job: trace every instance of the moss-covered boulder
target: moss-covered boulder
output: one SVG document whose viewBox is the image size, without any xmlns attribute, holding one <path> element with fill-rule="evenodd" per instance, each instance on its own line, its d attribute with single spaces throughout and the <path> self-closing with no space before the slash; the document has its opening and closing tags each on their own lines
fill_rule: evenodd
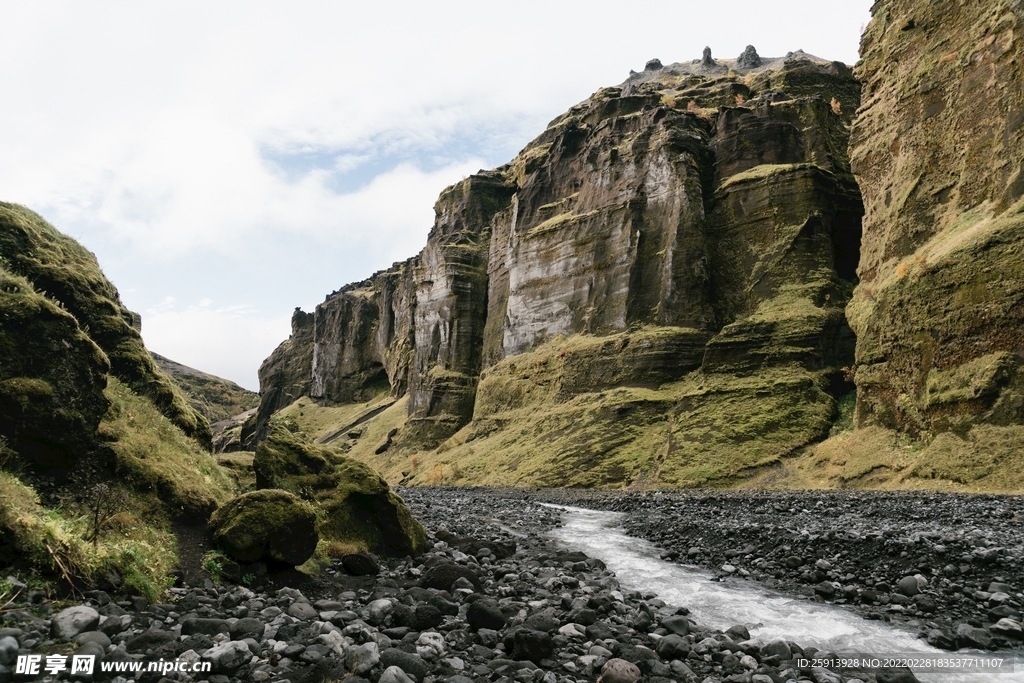
<svg viewBox="0 0 1024 683">
<path fill-rule="evenodd" d="M 268 561 L 296 566 L 305 562 L 314 554 L 319 538 L 317 531 L 317 515 L 313 506 L 287 491 L 276 489 L 268 489 L 248 493 L 233 499 L 217 510 L 210 519 L 210 527 L 215 542 L 229 557 L 240 562 Z"/>
<path fill-rule="evenodd" d="M 73 239 L 61 233 L 32 211 L 19 205 L 0 202 L 0 259 L 8 270 L 30 282 L 36 291 L 73 316 L 88 336 L 108 357 L 112 373 L 138 393 L 147 397 L 177 426 L 209 448 L 211 443 L 211 433 L 208 421 L 190 406 L 173 384 L 158 368 L 143 344 L 140 331 L 142 318 L 122 305 L 116 288 L 103 274 L 94 255 Z"/>
<path fill-rule="evenodd" d="M 424 529 L 411 515 L 403 500 L 391 490 L 385 480 L 373 469 L 364 463 L 344 456 L 337 450 L 312 444 L 279 424 L 272 424 L 268 438 L 257 447 L 253 463 L 258 487 L 287 489 L 318 506 L 320 535 L 327 541 L 356 546 L 388 556 L 417 555 L 423 551 L 426 539 Z"/>
<path fill-rule="evenodd" d="M 0 265 L 0 415 L 0 435 L 8 441 L 8 445 L 28 460 L 54 472 L 68 468 L 76 457 L 93 446 L 97 427 L 109 404 L 104 393 L 110 366 L 106 356 L 81 329 L 73 316 L 36 291 L 28 281 L 9 272 Z"/>
</svg>

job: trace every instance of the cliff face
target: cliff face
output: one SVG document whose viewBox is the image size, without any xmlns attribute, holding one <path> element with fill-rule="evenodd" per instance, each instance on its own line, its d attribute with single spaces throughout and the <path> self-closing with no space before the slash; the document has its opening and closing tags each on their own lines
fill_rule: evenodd
<svg viewBox="0 0 1024 683">
<path fill-rule="evenodd" d="M 481 378 L 504 376 L 516 357 L 553 340 L 580 335 L 611 339 L 559 355 L 556 401 L 619 386 L 658 387 L 702 368 L 707 375 L 767 376 L 783 366 L 805 374 L 819 411 L 799 426 L 788 448 L 819 437 L 835 407 L 827 391 L 840 366 L 852 363 L 853 339 L 842 314 L 855 278 L 862 208 L 846 154 L 849 121 L 859 101 L 859 86 L 848 68 L 797 53 L 743 68 L 734 61 L 653 66 L 616 88 L 605 88 L 557 119 L 509 165 L 471 177 L 441 193 L 426 248 L 417 256 L 329 296 L 260 369 L 262 401 L 257 436 L 273 412 L 303 393 L 324 404 L 366 401 L 385 384 L 395 397 L 408 393 L 408 420 L 398 441 L 412 449 L 433 448 L 471 422 L 488 421 L 503 400 L 478 396 Z"/>
<path fill-rule="evenodd" d="M 71 315 L 107 357 L 112 374 L 152 401 L 162 413 L 184 432 L 209 447 L 211 443 L 211 433 L 208 421 L 187 403 L 181 394 L 158 368 L 143 343 L 140 332 L 142 319 L 123 305 L 116 289 L 102 273 L 94 255 L 72 239 L 60 233 L 35 213 L 15 204 L 0 203 L 0 262 L 10 272 L 21 277 L 54 305 Z M 21 336 L 19 326 L 5 324 L 3 333 Z M 13 369 L 0 367 L 0 378 L 8 379 Z M 28 347 L 36 341 L 29 337 L 20 339 L 19 345 Z"/>
<path fill-rule="evenodd" d="M 888 0 L 877 2 L 862 44 L 863 61 L 858 74 L 865 86 L 864 102 L 852 134 L 852 165 L 863 192 L 866 214 L 859 272 L 861 280 L 848 315 L 857 335 L 858 424 L 881 425 L 929 438 L 951 431 L 970 442 L 972 430 L 981 425 L 1004 427 L 1024 424 L 1024 378 L 1019 367 L 1024 356 L 1024 202 L 1024 70 L 1018 58 L 1024 48 L 1024 8 L 1016 1 L 975 2 Z"/>
</svg>

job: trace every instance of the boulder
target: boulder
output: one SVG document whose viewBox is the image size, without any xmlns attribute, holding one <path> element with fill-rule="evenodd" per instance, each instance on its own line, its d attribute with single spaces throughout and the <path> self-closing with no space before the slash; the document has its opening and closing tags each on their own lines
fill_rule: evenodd
<svg viewBox="0 0 1024 683">
<path fill-rule="evenodd" d="M 553 641 L 551 635 L 545 632 L 527 628 L 523 628 L 516 631 L 513 637 L 513 657 L 517 660 L 528 660 L 538 664 L 542 659 L 549 659 L 553 653 Z"/>
<path fill-rule="evenodd" d="M 344 555 L 341 559 L 342 566 L 348 574 L 356 576 L 376 575 L 380 570 L 380 565 L 373 557 L 365 553 L 352 553 Z"/>
<path fill-rule="evenodd" d="M 62 610 L 51 619 L 50 632 L 52 637 L 58 640 L 67 641 L 84 632 L 95 630 L 99 623 L 100 617 L 99 613 L 91 607 L 85 606 L 73 606 Z"/>
<path fill-rule="evenodd" d="M 470 604 L 467 610 L 466 618 L 471 628 L 475 630 L 482 629 L 501 630 L 506 625 L 506 619 L 496 601 L 486 598 L 477 600 Z"/>
<path fill-rule="evenodd" d="M 231 558 L 240 562 L 270 561 L 295 566 L 300 565 L 312 557 L 319 539 L 317 531 L 317 514 L 312 506 L 289 492 L 276 489 L 268 489 L 248 493 L 231 500 L 216 511 L 209 521 L 215 543 Z"/>
<path fill-rule="evenodd" d="M 358 545 L 372 552 L 391 557 L 421 554 L 427 538 L 424 529 L 411 515 L 403 500 L 392 491 L 382 477 L 368 465 L 345 456 L 336 449 L 314 445 L 281 425 L 273 423 L 267 439 L 258 445 L 253 464 L 258 488 L 280 488 L 302 496 L 318 508 L 321 519 L 319 530 L 325 540 Z"/>
</svg>

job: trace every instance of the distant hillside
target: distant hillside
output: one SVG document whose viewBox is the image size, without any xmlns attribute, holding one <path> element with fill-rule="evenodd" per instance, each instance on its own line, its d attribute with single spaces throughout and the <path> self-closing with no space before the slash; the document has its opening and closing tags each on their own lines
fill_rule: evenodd
<svg viewBox="0 0 1024 683">
<path fill-rule="evenodd" d="M 158 367 L 174 381 L 185 395 L 192 406 L 207 418 L 211 424 L 234 416 L 257 407 L 259 403 L 259 394 L 245 389 L 231 381 L 181 364 L 155 353 L 150 352 Z"/>
</svg>

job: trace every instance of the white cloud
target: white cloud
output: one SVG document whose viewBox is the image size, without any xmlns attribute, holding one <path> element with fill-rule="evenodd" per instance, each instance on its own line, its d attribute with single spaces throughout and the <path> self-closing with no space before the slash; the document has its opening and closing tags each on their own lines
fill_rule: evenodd
<svg viewBox="0 0 1024 683">
<path fill-rule="evenodd" d="M 231 380 L 248 389 L 258 390 L 257 370 L 260 364 L 290 333 L 290 316 L 262 317 L 258 312 L 237 307 L 211 308 L 201 304 L 181 309 L 158 308 L 146 311 L 143 317 L 143 338 L 149 349 L 175 361 Z"/>
<path fill-rule="evenodd" d="M 698 57 L 705 43 L 719 56 L 735 56 L 750 42 L 766 57 L 797 49 L 852 62 L 871 0 L 823 3 L 818 0 L 735 0 L 726 14 L 720 6 L 694 0 L 566 3 L 525 0 L 514 5 L 460 1 L 372 3 L 163 0 L 146 3 L 0 0 L 6 31 L 0 45 L 0 87 L 6 98 L 0 113 L 0 199 L 27 204 L 97 252 L 102 265 L 132 278 L 115 282 L 147 311 L 147 337 L 158 351 L 237 366 L 234 360 L 208 354 L 204 347 L 218 343 L 197 326 L 215 321 L 161 299 L 196 301 L 208 297 L 223 306 L 255 306 L 294 291 L 294 304 L 308 298 L 309 262 L 279 257 L 299 244 L 310 253 L 338 253 L 332 289 L 416 253 L 423 246 L 437 195 L 444 186 L 479 168 L 503 164 L 548 121 L 601 86 L 617 83 L 654 56 L 667 63 Z M 218 326 L 225 347 L 248 345 L 248 327 Z M 253 282 L 247 291 L 224 294 L 227 283 Z M 218 364 L 199 368 L 227 375 Z M 273 320 L 291 315 L 285 304 Z M 158 322 L 174 319 L 175 331 Z M 252 271 L 274 275 L 252 279 Z"/>
</svg>

